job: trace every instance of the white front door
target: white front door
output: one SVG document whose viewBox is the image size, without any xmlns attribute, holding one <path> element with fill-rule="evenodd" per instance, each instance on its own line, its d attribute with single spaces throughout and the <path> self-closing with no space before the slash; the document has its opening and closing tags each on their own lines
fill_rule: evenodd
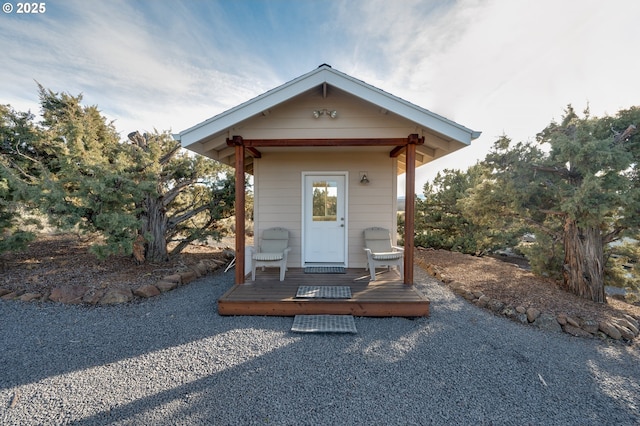
<svg viewBox="0 0 640 426">
<path fill-rule="evenodd" d="M 304 228 L 304 261 L 306 265 L 318 263 L 346 266 L 346 230 L 347 226 L 346 217 L 346 197 L 345 193 L 346 173 L 338 174 L 304 175 L 304 192 L 303 196 Z"/>
</svg>

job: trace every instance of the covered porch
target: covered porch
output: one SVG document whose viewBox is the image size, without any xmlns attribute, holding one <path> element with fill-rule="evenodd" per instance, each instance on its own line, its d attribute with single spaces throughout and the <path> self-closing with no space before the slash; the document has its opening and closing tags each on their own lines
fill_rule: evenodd
<svg viewBox="0 0 640 426">
<path fill-rule="evenodd" d="M 370 275 L 367 270 L 359 268 L 347 268 L 344 274 L 337 273 L 329 274 L 313 274 L 305 273 L 303 268 L 289 268 L 284 281 L 280 282 L 277 268 L 269 268 L 255 275 L 257 280 L 241 284 L 236 284 L 218 300 L 218 311 L 220 315 L 255 315 L 278 316 L 313 315 L 321 314 L 348 315 L 374 317 L 421 317 L 429 315 L 429 299 L 414 287 L 404 284 L 396 271 L 378 270 L 375 282 L 370 282 Z M 351 299 L 296 298 L 297 289 L 301 286 L 348 286 L 351 290 Z"/>
</svg>

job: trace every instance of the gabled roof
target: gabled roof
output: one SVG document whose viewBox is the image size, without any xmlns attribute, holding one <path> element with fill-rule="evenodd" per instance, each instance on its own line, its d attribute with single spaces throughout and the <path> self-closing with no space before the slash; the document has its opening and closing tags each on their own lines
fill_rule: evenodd
<svg viewBox="0 0 640 426">
<path fill-rule="evenodd" d="M 480 132 L 474 131 L 430 111 L 420 107 L 343 73 L 324 63 L 312 71 L 224 112 L 183 131 L 174 136 L 185 148 L 189 148 L 193 144 L 207 140 L 222 134 L 237 124 L 323 84 L 327 84 L 376 105 L 446 137 L 468 145 L 471 141 L 479 136 Z"/>
</svg>

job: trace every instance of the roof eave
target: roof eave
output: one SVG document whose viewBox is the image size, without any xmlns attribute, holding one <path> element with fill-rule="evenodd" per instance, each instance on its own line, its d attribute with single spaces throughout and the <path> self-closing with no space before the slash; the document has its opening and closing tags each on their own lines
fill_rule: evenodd
<svg viewBox="0 0 640 426">
<path fill-rule="evenodd" d="M 430 111 L 420 107 L 334 69 L 327 65 L 322 65 L 312 71 L 260 95 L 183 131 L 176 135 L 175 139 L 181 141 L 182 146 L 186 148 L 201 141 L 213 138 L 227 131 L 238 123 L 248 119 L 313 88 L 326 83 L 379 106 L 408 119 L 421 126 L 468 145 L 471 141 L 479 137 L 480 132 L 474 131 Z"/>
</svg>

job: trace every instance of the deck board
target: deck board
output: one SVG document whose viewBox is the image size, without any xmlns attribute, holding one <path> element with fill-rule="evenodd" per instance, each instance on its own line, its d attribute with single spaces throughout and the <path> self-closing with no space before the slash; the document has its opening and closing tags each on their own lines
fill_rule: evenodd
<svg viewBox="0 0 640 426">
<path fill-rule="evenodd" d="M 302 314 L 347 314 L 359 316 L 387 317 L 391 316 L 416 317 L 429 315 L 429 300 L 414 287 L 403 283 L 395 272 L 380 270 L 376 282 L 370 282 L 368 272 L 363 269 L 347 269 L 345 274 L 305 274 L 303 268 L 290 268 L 283 282 L 279 281 L 278 270 L 274 268 L 256 272 L 256 282 L 248 281 L 244 284 L 232 286 L 218 301 L 218 312 L 222 315 L 258 315 L 291 316 Z M 300 299 L 295 297 L 297 290 L 300 285 L 347 285 L 351 287 L 352 299 Z"/>
</svg>

